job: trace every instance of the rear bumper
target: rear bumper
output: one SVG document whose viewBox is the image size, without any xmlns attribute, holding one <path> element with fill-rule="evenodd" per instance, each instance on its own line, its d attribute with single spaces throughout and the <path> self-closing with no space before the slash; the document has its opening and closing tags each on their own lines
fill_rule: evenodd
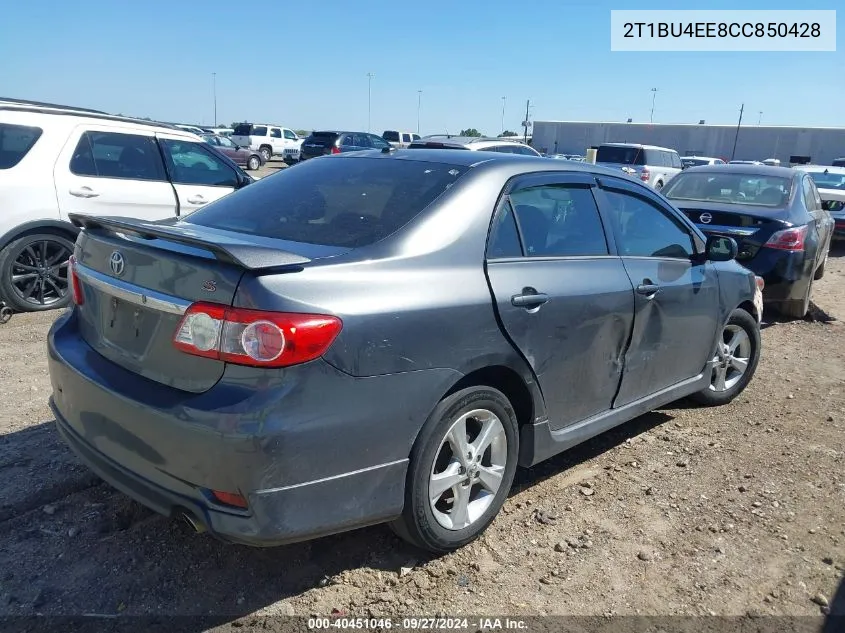
<svg viewBox="0 0 845 633">
<path fill-rule="evenodd" d="M 251 545 L 278 545 L 390 520 L 402 512 L 407 459 L 417 433 L 436 402 L 460 375 L 448 370 L 421 371 L 359 379 L 341 372 L 322 360 L 267 374 L 259 382 L 243 368 L 228 367 L 220 383 L 201 394 L 183 392 L 134 374 L 100 356 L 79 335 L 74 312 L 59 317 L 48 334 L 48 362 L 53 391 L 51 403 L 61 435 L 87 465 L 115 487 L 164 516 L 186 514 L 224 540 Z M 247 511 L 217 503 L 210 490 L 239 493 L 249 501 Z"/>
<path fill-rule="evenodd" d="M 762 247 L 752 259 L 739 262 L 745 267 L 764 279 L 763 299 L 765 303 L 775 303 L 794 300 L 802 300 L 811 276 L 809 270 L 810 266 L 805 252 L 778 251 Z"/>
</svg>

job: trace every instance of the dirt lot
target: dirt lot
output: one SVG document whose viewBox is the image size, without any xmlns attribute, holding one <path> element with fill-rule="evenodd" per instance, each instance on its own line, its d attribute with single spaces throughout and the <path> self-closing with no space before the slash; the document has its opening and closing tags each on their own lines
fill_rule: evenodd
<svg viewBox="0 0 845 633">
<path fill-rule="evenodd" d="M 481 540 L 452 555 L 431 559 L 401 542 L 384 526 L 276 549 L 259 550 L 223 544 L 149 512 L 98 480 L 59 442 L 47 404 L 49 387 L 43 341 L 54 315 L 17 315 L 0 330 L 0 477 L 0 614 L 213 614 L 227 628 L 247 614 L 426 614 L 749 614 L 818 615 L 837 590 L 845 563 L 845 325 L 841 322 L 773 322 L 763 330 L 764 357 L 750 388 L 727 408 L 701 410 L 679 403 L 643 417 L 529 471 L 521 471 L 504 511 Z M 830 259 L 826 276 L 815 288 L 816 304 L 829 314 L 845 321 L 845 249 L 839 248 Z"/>
</svg>

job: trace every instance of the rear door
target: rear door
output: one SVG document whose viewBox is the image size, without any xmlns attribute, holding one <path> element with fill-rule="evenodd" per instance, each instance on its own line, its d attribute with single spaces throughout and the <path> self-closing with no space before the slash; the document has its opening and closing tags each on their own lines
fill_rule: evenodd
<svg viewBox="0 0 845 633">
<path fill-rule="evenodd" d="M 496 213 L 487 252 L 487 274 L 499 315 L 507 334 L 533 369 L 543 393 L 552 426 L 559 429 L 610 409 L 622 375 L 622 357 L 632 326 L 634 305 L 633 288 L 620 258 L 611 254 L 593 194 L 595 180 L 592 176 L 560 174 L 522 177 L 511 183 Z"/>
<path fill-rule="evenodd" d="M 811 229 L 816 235 L 814 240 L 812 234 L 808 241 L 811 245 L 814 241 L 818 245 L 814 254 L 814 264 L 813 273 L 822 262 L 828 253 L 832 236 L 834 222 L 829 212 L 823 209 L 821 198 L 811 176 L 805 174 L 802 179 L 802 185 L 805 204 L 809 213 L 812 218 Z"/>
<path fill-rule="evenodd" d="M 178 197 L 180 215 L 186 215 L 234 191 L 238 184 L 238 175 L 232 165 L 202 143 L 160 133 L 158 136 L 172 183 Z"/>
<path fill-rule="evenodd" d="M 74 130 L 54 165 L 54 179 L 61 216 L 66 218 L 68 213 L 78 213 L 125 216 L 148 220 L 159 220 L 177 215 L 177 202 L 173 187 L 169 183 L 154 132 L 144 130 L 128 130 L 108 126 L 82 125 Z"/>
<path fill-rule="evenodd" d="M 284 155 L 285 143 L 281 128 L 273 127 L 269 127 L 269 141 L 273 149 L 273 155 Z"/>
<path fill-rule="evenodd" d="M 613 406 L 619 407 L 699 375 L 704 369 L 713 351 L 719 308 L 718 277 L 712 264 L 694 262 L 692 256 L 702 245 L 696 243 L 693 231 L 674 210 L 649 191 L 616 178 L 601 177 L 599 198 L 605 217 L 612 228 L 617 249 L 635 291 L 635 313 L 633 330 L 624 365 L 624 377 Z"/>
</svg>

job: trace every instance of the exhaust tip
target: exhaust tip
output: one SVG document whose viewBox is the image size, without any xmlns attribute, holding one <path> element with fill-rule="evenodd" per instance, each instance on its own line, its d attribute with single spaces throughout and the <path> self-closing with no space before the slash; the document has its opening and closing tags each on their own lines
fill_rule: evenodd
<svg viewBox="0 0 845 633">
<path fill-rule="evenodd" d="M 206 530 L 206 526 L 196 519 L 194 517 L 192 514 L 186 511 L 182 511 L 181 515 L 184 521 L 198 534 L 204 533 Z"/>
</svg>

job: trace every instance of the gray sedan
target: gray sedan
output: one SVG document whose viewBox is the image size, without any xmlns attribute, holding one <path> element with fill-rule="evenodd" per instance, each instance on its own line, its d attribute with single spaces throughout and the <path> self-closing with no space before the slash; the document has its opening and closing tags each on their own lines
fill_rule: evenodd
<svg viewBox="0 0 845 633">
<path fill-rule="evenodd" d="M 74 215 L 81 229 L 70 271 L 75 306 L 51 328 L 48 344 L 53 406 L 59 431 L 84 462 L 112 485 L 164 515 L 186 517 L 194 527 L 235 543 L 270 546 L 388 521 L 402 537 L 435 553 L 455 549 L 473 540 L 492 522 L 507 496 L 517 466 L 530 466 L 633 418 L 687 395 L 706 406 L 728 403 L 749 384 L 760 357 L 758 286 L 754 275 L 733 261 L 737 247 L 730 237 L 707 238 L 662 196 L 614 170 L 566 161 L 468 151 L 413 149 L 318 158 L 250 185 L 186 217 L 167 223 Z"/>
</svg>

